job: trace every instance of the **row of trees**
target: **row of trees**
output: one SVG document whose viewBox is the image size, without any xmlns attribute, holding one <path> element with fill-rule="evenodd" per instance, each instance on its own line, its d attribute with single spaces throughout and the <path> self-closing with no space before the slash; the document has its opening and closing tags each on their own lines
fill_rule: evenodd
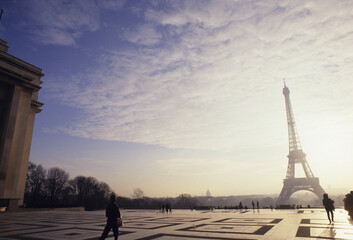
<svg viewBox="0 0 353 240">
<path fill-rule="evenodd" d="M 25 191 L 24 203 L 26 207 L 66 207 L 83 206 L 87 210 L 101 209 L 105 207 L 112 192 L 108 184 L 99 181 L 93 177 L 78 176 L 70 180 L 69 174 L 62 169 L 56 167 L 46 170 L 41 165 L 37 165 L 31 162 L 29 162 Z"/>
<path fill-rule="evenodd" d="M 67 172 L 60 168 L 55 167 L 47 170 L 41 165 L 37 165 L 29 161 L 25 190 L 24 203 L 25 207 L 35 208 L 72 207 L 85 207 L 86 210 L 92 210 L 101 209 L 105 207 L 109 201 L 110 196 L 113 192 L 107 183 L 98 181 L 95 177 L 76 176 L 72 180 Z M 169 204 L 176 208 L 192 208 L 197 205 L 197 200 L 189 194 L 182 194 L 176 198 L 150 198 L 146 197 L 141 189 L 137 188 L 132 192 L 132 198 L 118 196 L 117 200 L 121 208 L 141 208 L 158 209 L 165 204 Z"/>
<path fill-rule="evenodd" d="M 192 209 L 198 205 L 198 200 L 194 197 L 189 194 L 181 194 L 175 198 L 154 198 L 146 197 L 141 189 L 138 188 L 133 191 L 132 197 L 134 198 L 120 197 L 117 198 L 118 203 L 121 208 L 142 209 L 160 209 L 167 204 L 175 209 Z"/>
</svg>

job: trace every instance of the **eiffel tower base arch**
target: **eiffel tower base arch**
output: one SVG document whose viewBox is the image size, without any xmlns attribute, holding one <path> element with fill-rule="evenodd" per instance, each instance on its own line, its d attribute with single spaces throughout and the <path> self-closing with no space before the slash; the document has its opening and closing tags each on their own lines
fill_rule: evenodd
<svg viewBox="0 0 353 240">
<path fill-rule="evenodd" d="M 292 178 L 284 179 L 284 184 L 281 192 L 277 201 L 277 205 L 286 204 L 292 194 L 298 191 L 305 190 L 312 192 L 318 196 L 319 198 L 323 198 L 322 197 L 325 192 L 319 183 L 319 178 L 315 177 L 313 178 Z"/>
</svg>

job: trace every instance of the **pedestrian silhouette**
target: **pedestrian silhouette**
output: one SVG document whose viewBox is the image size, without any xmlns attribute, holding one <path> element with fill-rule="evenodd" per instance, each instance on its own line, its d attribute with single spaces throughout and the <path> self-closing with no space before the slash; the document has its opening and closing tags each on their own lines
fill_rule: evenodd
<svg viewBox="0 0 353 240">
<path fill-rule="evenodd" d="M 116 240 L 118 239 L 118 218 L 119 218 L 121 222 L 121 216 L 120 211 L 116 202 L 116 197 L 113 193 L 110 198 L 110 202 L 107 207 L 106 210 L 106 212 L 107 222 L 103 232 L 100 238 L 100 240 L 104 240 L 107 236 L 111 229 L 113 230 L 114 238 Z"/>
<path fill-rule="evenodd" d="M 255 205 L 253 200 L 252 202 L 252 206 L 253 210 L 255 209 Z"/>
<path fill-rule="evenodd" d="M 324 195 L 323 193 L 323 199 L 322 201 L 324 206 L 327 213 L 327 214 L 330 224 L 334 222 L 334 216 L 333 211 L 335 210 L 334 205 L 334 201 L 327 196 L 329 195 L 325 193 Z M 331 214 L 331 219 L 330 217 Z"/>
<path fill-rule="evenodd" d="M 169 213 L 172 213 L 172 209 L 170 203 L 169 206 Z"/>
</svg>

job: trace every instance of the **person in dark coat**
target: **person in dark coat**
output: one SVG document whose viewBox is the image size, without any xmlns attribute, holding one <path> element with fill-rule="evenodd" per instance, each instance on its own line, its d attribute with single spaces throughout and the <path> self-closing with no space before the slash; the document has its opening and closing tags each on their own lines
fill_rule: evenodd
<svg viewBox="0 0 353 240">
<path fill-rule="evenodd" d="M 334 201 L 332 199 L 328 198 L 328 194 L 324 193 L 326 194 L 323 194 L 323 201 L 322 201 L 324 206 L 327 213 L 328 218 L 331 224 L 332 223 L 334 222 L 334 217 L 333 212 L 335 208 L 334 207 Z M 331 214 L 331 219 L 330 217 Z"/>
<path fill-rule="evenodd" d="M 114 238 L 116 240 L 118 239 L 118 218 L 122 217 L 121 216 L 120 211 L 116 202 L 116 196 L 113 194 L 110 198 L 110 202 L 107 207 L 106 210 L 106 212 L 107 222 L 103 232 L 100 238 L 100 240 L 104 240 L 107 236 L 111 229 L 113 230 Z"/>
</svg>

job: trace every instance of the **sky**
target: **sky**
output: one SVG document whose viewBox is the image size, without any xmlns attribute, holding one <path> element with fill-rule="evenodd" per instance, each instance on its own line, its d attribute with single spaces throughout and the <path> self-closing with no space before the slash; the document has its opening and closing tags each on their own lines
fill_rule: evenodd
<svg viewBox="0 0 353 240">
<path fill-rule="evenodd" d="M 148 197 L 175 197 L 183 193 L 200 196 L 209 189 L 213 196 L 260 194 L 280 194 L 288 165 L 288 132 L 283 91 L 284 79 L 291 92 L 290 96 L 300 140 L 311 169 L 325 191 L 331 194 L 346 193 L 353 189 L 352 175 L 353 161 L 353 82 L 353 2 L 349 0 L 291 1 L 217 1 L 188 0 L 184 1 L 152 0 L 141 1 L 83 0 L 1 0 L 0 7 L 4 12 L 0 24 L 0 38 L 8 42 L 10 54 L 41 68 L 45 74 L 38 99 L 45 104 L 42 112 L 36 115 L 30 160 L 47 168 L 60 167 L 69 173 L 71 178 L 80 175 L 94 177 L 109 184 L 118 195 L 130 197 L 135 188 L 141 188 Z M 303 176 L 299 168 L 297 177 Z"/>
</svg>

